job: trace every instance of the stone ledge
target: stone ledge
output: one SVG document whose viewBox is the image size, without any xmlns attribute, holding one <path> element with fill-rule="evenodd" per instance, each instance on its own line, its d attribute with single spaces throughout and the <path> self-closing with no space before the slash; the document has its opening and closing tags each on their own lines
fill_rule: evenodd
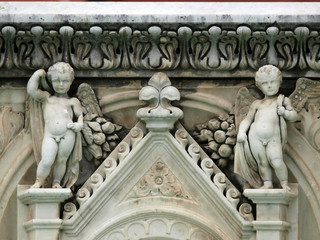
<svg viewBox="0 0 320 240">
<path fill-rule="evenodd" d="M 60 229 L 62 224 L 62 220 L 60 219 L 32 219 L 24 224 L 24 226 L 27 232 L 29 232 L 35 230 L 43 229 L 47 230 L 52 229 Z"/>
<path fill-rule="evenodd" d="M 290 227 L 290 223 L 283 221 L 253 221 L 253 223 L 254 229 L 258 230 L 269 231 L 284 231 L 289 229 Z"/>
<path fill-rule="evenodd" d="M 26 23 L 30 24 L 48 22 L 58 22 L 65 23 L 66 20 L 71 23 L 89 23 L 94 24 L 122 22 L 135 23 L 160 23 L 164 22 L 177 23 L 183 23 L 198 22 L 203 24 L 208 23 L 227 23 L 231 24 L 236 23 L 274 23 L 275 21 L 279 24 L 297 23 L 299 24 L 305 22 L 312 23 L 316 23 L 320 21 L 320 3 L 276 2 L 268 3 L 232 2 L 228 3 L 210 2 L 177 2 L 173 3 L 169 2 L 145 2 L 141 3 L 137 2 L 131 2 L 85 3 L 63 2 L 65 3 L 41 2 L 37 3 L 37 7 L 34 7 L 34 3 L 29 3 L 21 2 L 17 3 L 11 2 L 0 3 L 0 23 Z"/>
<path fill-rule="evenodd" d="M 18 195 L 18 197 L 22 202 L 23 203 L 27 205 L 38 203 L 59 203 L 73 196 L 70 189 L 61 189 L 41 188 L 32 188 L 24 191 Z"/>
<path fill-rule="evenodd" d="M 293 200 L 296 196 L 297 198 L 297 194 L 283 189 L 247 189 L 244 191 L 244 195 L 252 200 L 254 203 L 259 204 L 279 204 L 288 205 L 292 199 Z"/>
</svg>

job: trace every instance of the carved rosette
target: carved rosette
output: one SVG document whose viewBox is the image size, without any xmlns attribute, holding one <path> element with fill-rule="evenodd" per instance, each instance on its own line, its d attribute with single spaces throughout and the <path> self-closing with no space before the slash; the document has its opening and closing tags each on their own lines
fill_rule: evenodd
<svg viewBox="0 0 320 240">
<path fill-rule="evenodd" d="M 151 131 L 167 131 L 173 128 L 175 122 L 179 119 L 183 117 L 183 112 L 179 108 L 172 106 L 170 102 L 176 100 L 180 100 L 180 94 L 177 88 L 173 87 L 167 75 L 161 72 L 158 72 L 153 75 L 149 81 L 147 86 L 142 88 L 139 94 L 139 100 L 149 101 L 149 106 L 144 108 L 139 109 L 137 112 L 137 117 L 146 123 L 146 127 Z"/>
<path fill-rule="evenodd" d="M 169 169 L 163 161 L 159 160 L 154 164 L 144 176 L 139 181 L 134 187 L 130 194 L 129 193 L 129 198 L 138 198 L 152 196 L 156 196 L 177 197 L 187 199 L 191 199 L 185 192 L 182 187 L 181 183 L 179 181 Z"/>
</svg>

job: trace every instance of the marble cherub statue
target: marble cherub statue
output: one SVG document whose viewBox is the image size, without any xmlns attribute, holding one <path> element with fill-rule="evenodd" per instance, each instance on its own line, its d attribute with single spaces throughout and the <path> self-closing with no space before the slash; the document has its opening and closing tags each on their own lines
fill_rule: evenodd
<svg viewBox="0 0 320 240">
<path fill-rule="evenodd" d="M 278 178 L 283 189 L 290 190 L 288 183 L 288 171 L 283 159 L 283 148 L 286 142 L 286 120 L 293 122 L 298 121 L 298 114 L 292 106 L 290 99 L 281 94 L 277 95 L 282 81 L 282 73 L 277 67 L 270 65 L 266 65 L 259 68 L 255 75 L 255 82 L 257 87 L 261 90 L 264 95 L 263 99 L 253 101 L 245 118 L 240 123 L 238 129 L 237 142 L 235 152 L 235 172 L 248 181 L 250 185 L 256 188 L 264 188 L 266 189 L 273 188 L 272 168 Z M 250 103 L 251 99 L 245 103 Z"/>
<path fill-rule="evenodd" d="M 71 187 L 77 179 L 79 171 L 79 162 L 82 156 L 81 147 L 81 139 L 80 132 L 83 126 L 83 118 L 82 107 L 79 100 L 68 96 L 68 92 L 74 79 L 74 72 L 72 68 L 68 63 L 60 62 L 53 65 L 49 68 L 47 73 L 42 69 L 36 71 L 31 77 L 28 82 L 27 89 L 28 94 L 37 102 L 41 103 L 41 109 L 43 120 L 43 126 L 34 126 L 40 128 L 44 128 L 41 149 L 41 159 L 37 168 L 37 176 L 36 181 L 32 187 L 37 188 L 44 187 L 45 182 L 51 171 L 53 180 L 52 184 L 52 188 Z M 45 81 L 46 75 L 54 90 L 53 94 L 41 89 L 41 83 Z M 34 145 L 39 145 L 39 143 L 34 143 Z"/>
</svg>

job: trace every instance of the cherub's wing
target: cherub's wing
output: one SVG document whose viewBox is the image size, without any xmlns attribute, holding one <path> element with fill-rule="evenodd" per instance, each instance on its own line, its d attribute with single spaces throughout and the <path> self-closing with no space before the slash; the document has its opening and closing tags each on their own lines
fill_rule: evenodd
<svg viewBox="0 0 320 240">
<path fill-rule="evenodd" d="M 259 175 L 256 161 L 252 155 L 250 148 L 248 144 L 247 140 L 243 143 L 237 143 L 235 149 L 234 168 L 234 172 L 238 174 L 243 178 L 249 182 L 249 184 L 255 188 L 259 188 L 262 184 L 261 183 L 261 179 Z M 235 113 L 236 129 L 238 133 L 240 123 L 247 115 L 249 111 L 250 106 L 256 99 L 249 91 L 245 86 L 238 91 L 236 98 L 235 107 Z"/>
<path fill-rule="evenodd" d="M 294 91 L 289 97 L 290 100 L 293 108 L 298 112 L 302 111 L 301 110 L 305 105 L 308 100 L 312 100 L 312 98 L 318 98 L 320 95 L 320 82 L 311 80 L 306 78 L 299 78 L 296 83 L 296 87 Z"/>
<path fill-rule="evenodd" d="M 236 129 L 238 133 L 239 127 L 239 125 L 241 122 L 246 116 L 252 103 L 257 99 L 251 95 L 249 91 L 246 87 L 244 87 L 240 89 L 237 94 L 235 104 L 235 115 Z"/>
<path fill-rule="evenodd" d="M 95 94 L 93 90 L 90 85 L 86 83 L 82 83 L 78 88 L 77 93 L 77 98 L 79 99 L 84 110 L 84 114 L 90 113 L 91 114 L 95 114 L 100 117 L 103 115 L 97 99 Z"/>
<path fill-rule="evenodd" d="M 113 123 L 109 119 L 104 118 L 100 107 L 95 94 L 93 90 L 90 85 L 83 83 L 78 87 L 77 96 L 81 104 L 83 109 L 84 121 L 83 128 L 81 132 L 82 144 L 82 159 L 80 163 L 80 173 L 79 178 L 76 185 L 80 185 L 86 181 L 88 176 L 90 176 L 92 173 L 109 154 L 115 147 L 119 143 L 119 138 L 116 132 L 120 131 L 122 127 Z"/>
</svg>

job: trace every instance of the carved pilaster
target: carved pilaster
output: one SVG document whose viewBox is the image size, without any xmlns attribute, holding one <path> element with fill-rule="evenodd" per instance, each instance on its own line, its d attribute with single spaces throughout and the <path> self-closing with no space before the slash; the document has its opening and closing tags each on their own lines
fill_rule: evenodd
<svg viewBox="0 0 320 240">
<path fill-rule="evenodd" d="M 293 240 L 298 239 L 297 233 L 293 233 L 297 230 L 293 227 L 294 223 L 289 222 L 289 218 L 291 220 L 297 219 L 297 211 L 295 208 L 297 196 L 298 195 L 296 186 L 292 187 L 291 185 L 293 191 L 289 191 L 282 189 L 247 189 L 244 191 L 244 195 L 253 201 L 257 205 L 256 210 L 257 217 L 255 221 L 253 221 L 253 225 L 257 233 L 257 240 L 267 240 L 271 239 L 276 240 L 284 240 L 288 239 Z"/>
<path fill-rule="evenodd" d="M 56 189 L 40 188 L 38 189 L 34 188 L 30 189 L 18 191 L 18 197 L 20 201 L 18 204 L 19 218 L 21 218 L 17 221 L 23 221 L 23 223 L 26 233 L 21 230 L 18 230 L 18 240 L 25 240 L 27 236 L 27 240 L 57 240 L 58 238 L 62 222 L 62 219 L 60 219 L 60 203 L 64 201 L 72 196 L 70 189 Z"/>
</svg>

